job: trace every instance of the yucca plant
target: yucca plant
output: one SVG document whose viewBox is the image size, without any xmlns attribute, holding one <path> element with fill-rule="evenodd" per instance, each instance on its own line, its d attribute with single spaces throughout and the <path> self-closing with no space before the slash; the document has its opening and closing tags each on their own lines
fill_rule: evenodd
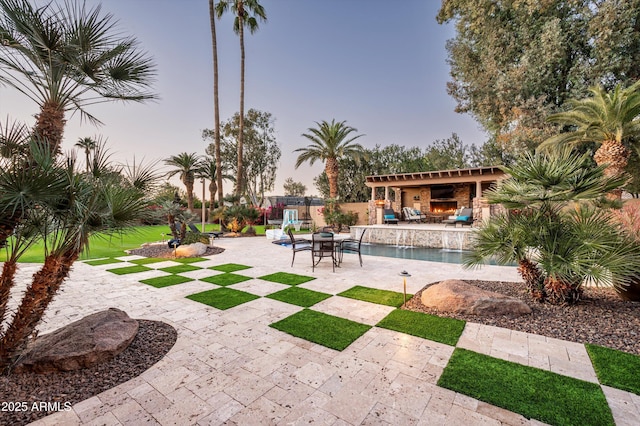
<svg viewBox="0 0 640 426">
<path fill-rule="evenodd" d="M 640 251 L 612 216 L 611 210 L 597 207 L 601 204 L 607 204 L 606 194 L 623 184 L 623 178 L 604 175 L 604 166 L 590 167 L 588 155 L 574 156 L 567 150 L 551 154 L 527 155 L 513 166 L 503 168 L 509 176 L 497 188 L 486 193 L 489 203 L 501 203 L 506 209 L 505 213 L 491 218 L 483 227 L 476 231 L 473 251 L 464 259 L 467 266 L 479 265 L 491 257 L 501 264 L 515 262 L 528 290 L 537 298 L 555 303 L 574 303 L 579 299 L 584 283 L 608 285 L 624 285 L 640 273 Z"/>
</svg>

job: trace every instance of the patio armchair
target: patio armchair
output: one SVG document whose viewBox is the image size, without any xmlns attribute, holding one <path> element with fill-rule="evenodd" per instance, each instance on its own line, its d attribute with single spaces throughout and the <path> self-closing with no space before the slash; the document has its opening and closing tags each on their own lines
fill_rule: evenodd
<svg viewBox="0 0 640 426">
<path fill-rule="evenodd" d="M 402 210 L 404 217 L 407 222 L 411 222 L 413 221 L 418 222 L 422 222 L 426 220 L 426 215 L 423 214 L 418 210 L 408 207 L 403 207 Z"/>
<path fill-rule="evenodd" d="M 307 240 L 303 239 L 299 239 L 295 238 L 290 228 L 287 232 L 289 236 L 292 249 L 292 254 L 293 254 L 291 266 L 292 268 L 295 260 L 295 256 L 297 252 L 306 251 L 311 251 L 311 246 Z"/>
<path fill-rule="evenodd" d="M 384 209 L 383 216 L 383 223 L 386 224 L 398 224 L 399 220 L 396 218 L 395 213 L 393 209 Z"/>
<path fill-rule="evenodd" d="M 209 237 L 218 238 L 222 236 L 223 232 L 219 231 L 205 232 L 201 232 L 193 223 L 189 223 L 188 226 L 191 232 L 195 233 L 196 234 L 201 234 L 205 235 Z"/>
<path fill-rule="evenodd" d="M 454 216 L 451 216 L 447 219 L 442 221 L 442 223 L 445 223 L 445 226 L 452 226 L 456 227 L 458 223 L 463 226 L 467 225 L 469 226 L 473 225 L 474 220 L 473 219 L 473 209 L 469 208 L 463 208 L 458 210 Z"/>
</svg>

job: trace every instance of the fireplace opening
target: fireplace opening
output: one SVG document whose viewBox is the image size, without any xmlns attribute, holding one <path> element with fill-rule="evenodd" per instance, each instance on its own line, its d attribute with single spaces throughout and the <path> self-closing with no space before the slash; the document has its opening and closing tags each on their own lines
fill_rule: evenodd
<svg viewBox="0 0 640 426">
<path fill-rule="evenodd" d="M 431 201 L 430 206 L 430 212 L 434 213 L 443 214 L 453 214 L 457 208 L 457 201 Z"/>
</svg>

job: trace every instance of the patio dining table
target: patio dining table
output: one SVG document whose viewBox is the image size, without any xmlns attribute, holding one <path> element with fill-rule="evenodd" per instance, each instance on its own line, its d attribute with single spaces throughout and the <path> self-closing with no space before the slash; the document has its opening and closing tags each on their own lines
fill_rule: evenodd
<svg viewBox="0 0 640 426">
<path fill-rule="evenodd" d="M 323 232 L 316 234 L 306 234 L 297 236 L 310 242 L 312 246 L 312 262 L 314 269 L 323 257 L 331 257 L 334 268 L 339 265 L 340 257 L 334 254 L 344 240 L 350 238 L 350 234 L 337 234 L 327 233 L 325 236 Z M 333 243 L 331 247 L 325 247 L 329 241 Z M 315 260 L 316 256 L 318 258 L 317 263 Z"/>
</svg>

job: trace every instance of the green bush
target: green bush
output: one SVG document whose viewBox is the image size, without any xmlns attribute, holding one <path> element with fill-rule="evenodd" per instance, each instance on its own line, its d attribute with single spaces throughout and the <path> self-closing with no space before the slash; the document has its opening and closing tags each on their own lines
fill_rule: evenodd
<svg viewBox="0 0 640 426">
<path fill-rule="evenodd" d="M 189 231 L 181 241 L 181 244 L 184 245 L 193 244 L 197 242 L 202 242 L 200 243 L 208 244 L 209 243 L 209 239 L 207 235 L 198 233 L 190 232 Z"/>
</svg>

